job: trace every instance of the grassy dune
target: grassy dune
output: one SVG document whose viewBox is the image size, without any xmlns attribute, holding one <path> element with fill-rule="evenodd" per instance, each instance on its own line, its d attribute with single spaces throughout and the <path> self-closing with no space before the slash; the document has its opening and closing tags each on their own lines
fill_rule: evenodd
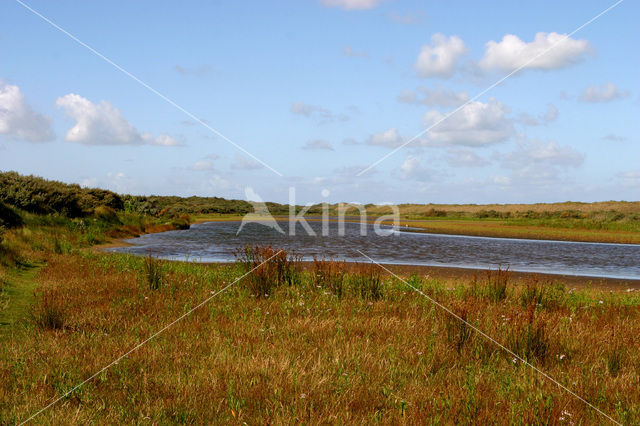
<svg viewBox="0 0 640 426">
<path fill-rule="evenodd" d="M 350 269 L 336 262 L 319 262 L 304 272 L 294 257 L 280 255 L 38 416 L 37 422 L 236 423 L 350 422 L 411 423 L 422 422 L 603 423 L 605 418 L 436 306 L 402 282 L 370 264 Z M 233 265 L 208 265 L 162 262 L 125 255 L 91 253 L 84 250 L 45 255 L 46 264 L 33 278 L 39 287 L 27 319 L 3 334 L 0 349 L 0 423 L 13 423 L 25 419 L 173 321 L 274 253 L 267 248 L 243 254 L 243 262 Z M 640 422 L 640 397 L 638 387 L 640 297 L 634 292 L 569 291 L 560 283 L 544 283 L 532 277 L 523 285 L 512 284 L 508 272 L 496 272 L 450 286 L 422 276 L 407 276 L 408 282 L 467 320 L 620 422 Z"/>
</svg>

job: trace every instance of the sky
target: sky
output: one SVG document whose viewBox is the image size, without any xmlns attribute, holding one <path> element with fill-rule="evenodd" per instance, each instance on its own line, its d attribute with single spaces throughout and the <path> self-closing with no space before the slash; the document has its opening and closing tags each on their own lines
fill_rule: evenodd
<svg viewBox="0 0 640 426">
<path fill-rule="evenodd" d="M 5 0 L 0 7 L 0 169 L 125 193 L 260 199 L 288 203 L 347 202 L 376 203 L 520 203 L 640 199 L 640 56 L 638 52 L 640 4 L 634 1 L 524 2 L 337 0 L 279 1 L 106 2 Z"/>
</svg>

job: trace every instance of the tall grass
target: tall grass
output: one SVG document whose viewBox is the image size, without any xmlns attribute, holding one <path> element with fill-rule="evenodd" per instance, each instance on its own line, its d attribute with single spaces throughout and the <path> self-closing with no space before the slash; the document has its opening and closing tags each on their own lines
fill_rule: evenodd
<svg viewBox="0 0 640 426">
<path fill-rule="evenodd" d="M 165 274 L 162 263 L 157 259 L 150 254 L 144 258 L 143 269 L 143 274 L 145 282 L 149 289 L 153 290 L 157 290 L 161 288 L 165 283 Z"/>
<path fill-rule="evenodd" d="M 343 297 L 344 291 L 344 283 L 346 266 L 344 262 L 340 262 L 331 260 L 319 259 L 314 256 L 313 265 L 313 279 L 316 286 L 327 289 L 339 298 Z"/>
<path fill-rule="evenodd" d="M 300 283 L 300 279 L 301 263 L 302 257 L 293 253 L 289 253 L 284 249 L 278 249 L 271 246 L 246 246 L 242 249 L 236 251 L 235 254 L 237 261 L 243 268 L 245 272 L 249 274 L 245 280 L 252 295 L 259 298 L 268 297 L 274 288 L 281 286 L 292 286 Z"/>
</svg>

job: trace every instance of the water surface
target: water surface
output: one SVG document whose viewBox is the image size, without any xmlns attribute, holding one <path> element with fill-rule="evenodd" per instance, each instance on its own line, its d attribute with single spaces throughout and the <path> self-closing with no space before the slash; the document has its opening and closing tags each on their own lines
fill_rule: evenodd
<svg viewBox="0 0 640 426">
<path fill-rule="evenodd" d="M 361 250 L 377 262 L 384 263 L 475 268 L 487 268 L 508 267 L 515 271 L 550 273 L 633 279 L 640 279 L 640 245 L 569 242 L 444 235 L 399 231 L 387 236 L 380 236 L 375 233 L 372 225 L 367 225 L 367 236 L 360 235 L 360 223 L 345 223 L 345 236 L 338 236 L 338 226 L 335 222 L 330 224 L 328 236 L 321 236 L 321 222 L 308 222 L 318 236 L 309 236 L 299 224 L 296 228 L 296 236 L 289 236 L 288 222 L 278 222 L 287 236 L 259 224 L 252 223 L 245 226 L 240 234 L 235 236 L 241 222 L 211 222 L 193 225 L 189 230 L 173 231 L 144 235 L 138 238 L 127 240 L 133 246 L 113 248 L 109 250 L 144 255 L 151 254 L 160 258 L 209 262 L 234 261 L 233 251 L 246 245 L 272 245 L 293 250 L 309 261 L 315 256 L 351 261 L 367 261 L 357 250 Z"/>
</svg>

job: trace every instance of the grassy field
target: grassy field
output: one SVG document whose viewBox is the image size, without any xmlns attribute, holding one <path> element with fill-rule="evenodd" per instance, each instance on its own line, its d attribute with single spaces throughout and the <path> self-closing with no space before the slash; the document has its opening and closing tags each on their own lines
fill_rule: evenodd
<svg viewBox="0 0 640 426">
<path fill-rule="evenodd" d="M 99 422 L 116 423 L 288 423 L 299 422 L 414 423 L 418 422 L 505 423 L 602 423 L 607 419 L 429 301 L 405 283 L 371 264 L 348 268 L 336 262 L 319 262 L 305 272 L 294 257 L 281 254 L 123 359 L 38 416 L 37 423 Z M 205 265 L 161 262 L 126 255 L 97 254 L 83 250 L 64 254 L 48 254 L 45 265 L 34 274 L 28 269 L 23 280 L 37 283 L 36 297 L 23 320 L 4 327 L 0 349 L 0 424 L 24 420 L 217 292 L 274 252 L 264 249 L 257 255 L 251 253 L 236 265 Z M 560 283 L 545 283 L 533 277 L 523 284 L 512 284 L 508 272 L 495 272 L 452 286 L 417 275 L 406 277 L 409 283 L 442 304 L 621 423 L 640 422 L 639 369 L 640 296 L 634 292 L 569 291 Z M 20 284 L 11 277 L 4 277 L 5 286 Z"/>
</svg>

